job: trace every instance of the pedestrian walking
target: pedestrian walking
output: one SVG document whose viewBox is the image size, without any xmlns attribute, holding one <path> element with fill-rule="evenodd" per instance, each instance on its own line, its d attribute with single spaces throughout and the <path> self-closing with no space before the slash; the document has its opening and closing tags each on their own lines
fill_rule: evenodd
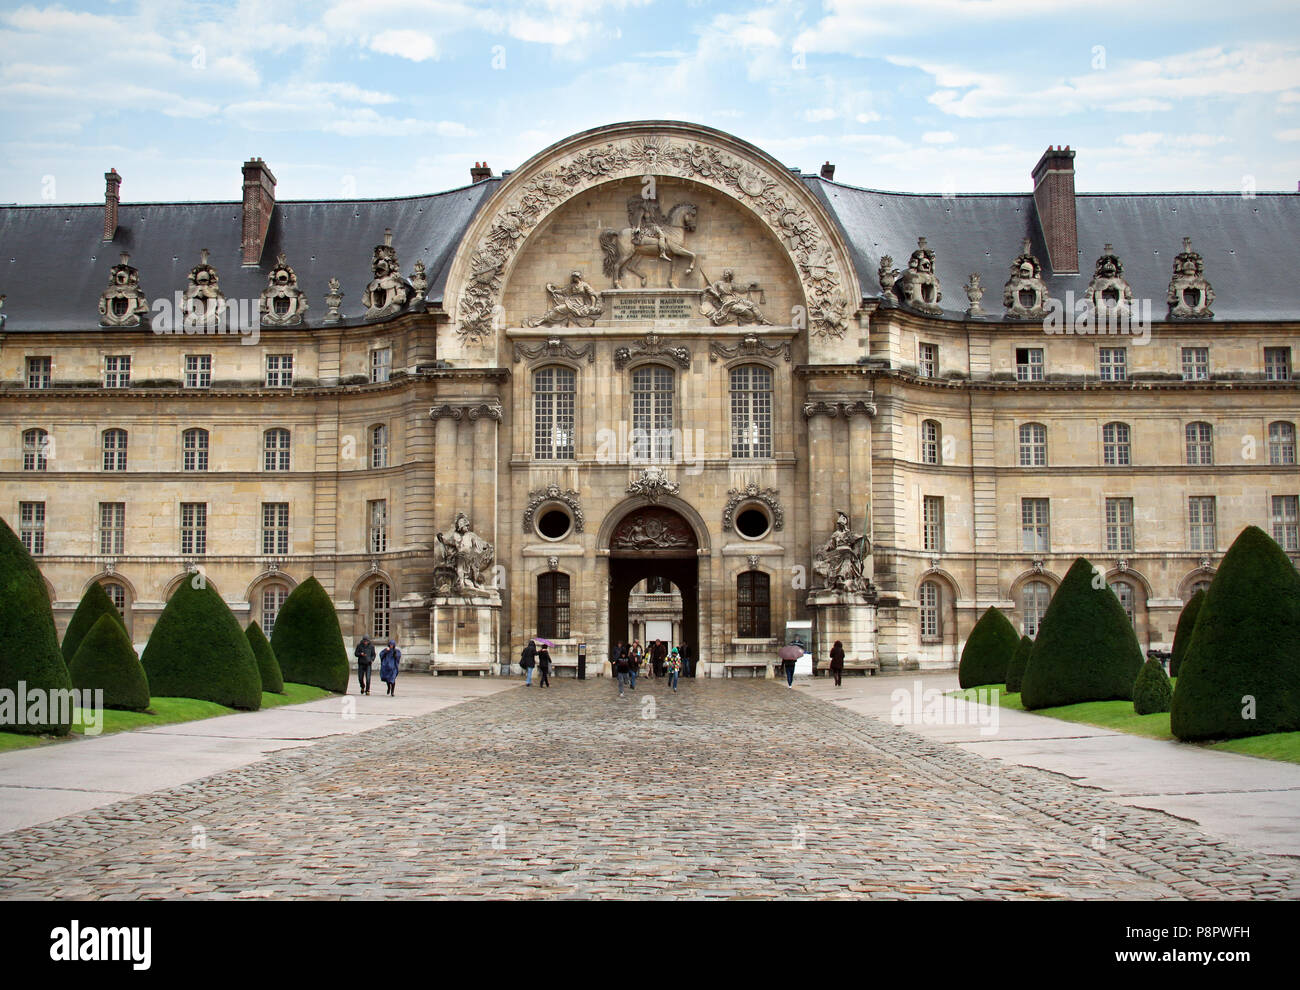
<svg viewBox="0 0 1300 990">
<path fill-rule="evenodd" d="M 626 648 L 620 639 L 610 650 L 609 660 L 611 667 L 611 676 L 616 675 L 617 662 L 620 655 L 625 652 Z"/>
<path fill-rule="evenodd" d="M 619 685 L 619 697 L 625 697 L 625 688 L 629 681 L 631 666 L 630 654 L 627 648 L 623 648 L 614 662 L 614 671 Z"/>
<path fill-rule="evenodd" d="M 667 645 L 660 639 L 656 639 L 653 649 L 651 661 L 655 677 L 663 677 L 665 672 L 664 666 L 668 653 Z"/>
<path fill-rule="evenodd" d="M 380 653 L 381 669 L 381 678 L 387 686 L 387 695 L 395 695 L 395 683 L 397 678 L 401 653 L 393 639 L 389 639 L 386 648 Z"/>
<path fill-rule="evenodd" d="M 643 651 L 638 641 L 634 641 L 633 645 L 629 652 L 629 681 L 631 689 L 635 691 L 636 685 L 636 681 L 640 668 L 643 657 Z"/>
<path fill-rule="evenodd" d="M 372 665 L 376 655 L 375 649 L 368 636 L 363 636 L 353 652 L 358 664 L 359 693 L 367 696 L 370 692 Z"/>
<path fill-rule="evenodd" d="M 798 640 L 794 640 L 777 653 L 783 665 L 788 687 L 792 687 L 796 661 L 804 655 L 803 644 Z"/>
<path fill-rule="evenodd" d="M 842 642 L 837 640 L 834 644 L 830 652 L 830 661 L 829 668 L 834 678 L 835 685 L 840 688 L 844 664 L 845 653 L 843 649 Z"/>
<path fill-rule="evenodd" d="M 521 653 L 520 664 L 526 675 L 525 686 L 531 686 L 532 682 L 532 672 L 536 663 L 537 649 L 535 642 L 531 639 Z"/>
<path fill-rule="evenodd" d="M 549 676 L 552 664 L 552 660 L 549 653 L 548 647 L 544 644 L 540 649 L 537 655 L 537 661 L 540 674 L 540 680 L 539 687 L 550 687 Z"/>
<path fill-rule="evenodd" d="M 678 685 L 678 681 L 682 667 L 683 661 L 679 650 L 675 647 L 669 655 L 665 663 L 670 685 L 674 693 L 677 693 Z"/>
</svg>

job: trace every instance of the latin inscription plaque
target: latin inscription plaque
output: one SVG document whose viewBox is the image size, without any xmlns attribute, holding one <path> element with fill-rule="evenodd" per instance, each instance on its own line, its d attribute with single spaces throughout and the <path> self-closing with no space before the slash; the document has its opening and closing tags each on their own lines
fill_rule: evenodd
<svg viewBox="0 0 1300 990">
<path fill-rule="evenodd" d="M 644 294 L 626 295 L 610 293 L 609 298 L 611 304 L 610 313 L 613 321 L 689 320 L 695 314 L 691 296 L 675 294 L 655 295 Z"/>
</svg>

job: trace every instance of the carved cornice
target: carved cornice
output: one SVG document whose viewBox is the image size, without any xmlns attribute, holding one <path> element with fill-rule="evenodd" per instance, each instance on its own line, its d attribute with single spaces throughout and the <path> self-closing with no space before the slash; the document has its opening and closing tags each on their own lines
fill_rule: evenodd
<svg viewBox="0 0 1300 990">
<path fill-rule="evenodd" d="M 466 418 L 473 422 L 485 417 L 500 422 L 503 417 L 503 408 L 499 402 L 480 402 L 466 403 L 445 403 L 431 407 L 429 413 L 431 419 L 450 418 L 458 422 Z"/>
<path fill-rule="evenodd" d="M 826 416 L 832 418 L 842 415 L 847 419 L 857 415 L 872 417 L 876 415 L 877 409 L 873 399 L 873 392 L 868 391 L 866 398 L 858 400 L 821 400 L 804 403 L 803 412 L 805 419 L 809 419 L 819 416 Z"/>
<path fill-rule="evenodd" d="M 722 527 L 724 531 L 733 531 L 735 511 L 742 503 L 759 502 L 766 506 L 771 513 L 773 530 L 783 530 L 784 514 L 779 498 L 779 492 L 774 488 L 760 489 L 756 483 L 750 482 L 742 489 L 732 489 L 728 491 L 728 501 L 723 513 Z"/>
<path fill-rule="evenodd" d="M 578 492 L 573 490 L 561 490 L 558 485 L 551 483 L 544 489 L 536 490 L 529 493 L 528 500 L 522 519 L 524 533 L 532 533 L 533 521 L 538 509 L 546 503 L 560 503 L 568 507 L 573 519 L 574 532 L 583 532 L 584 517 Z"/>
<path fill-rule="evenodd" d="M 551 337 L 544 341 L 533 344 L 525 344 L 516 342 L 513 346 L 512 363 L 519 363 L 521 359 L 534 360 L 541 358 L 550 358 L 565 357 L 576 361 L 585 357 L 588 364 L 594 363 L 595 358 L 594 343 L 590 341 L 580 346 L 576 347 L 557 337 Z"/>
<path fill-rule="evenodd" d="M 614 353 L 614 363 L 617 370 L 621 370 L 633 360 L 643 357 L 666 357 L 684 370 L 689 370 L 692 360 L 690 350 L 683 346 L 669 346 L 660 335 L 652 331 L 646 334 L 643 341 L 628 347 L 618 347 Z"/>
<path fill-rule="evenodd" d="M 711 341 L 709 347 L 709 360 L 715 363 L 720 357 L 727 360 L 744 356 L 752 356 L 775 357 L 782 354 L 786 364 L 791 362 L 791 349 L 789 341 L 769 343 L 752 334 L 747 334 L 742 340 L 734 344 L 726 344 L 716 341 Z"/>
</svg>

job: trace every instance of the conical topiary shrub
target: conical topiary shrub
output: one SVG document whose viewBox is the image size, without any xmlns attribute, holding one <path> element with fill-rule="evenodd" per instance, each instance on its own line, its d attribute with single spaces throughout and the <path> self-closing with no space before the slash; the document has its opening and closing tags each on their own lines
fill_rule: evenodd
<svg viewBox="0 0 1300 990">
<path fill-rule="evenodd" d="M 1185 606 L 1181 613 L 1177 624 L 1171 653 L 1170 676 L 1177 677 L 1191 639 L 1197 615 L 1205 600 L 1205 589 L 1198 589 Z"/>
<path fill-rule="evenodd" d="M 149 708 L 151 698 L 149 684 L 143 667 L 123 626 L 113 615 L 103 613 L 84 637 L 71 663 L 70 672 L 74 687 L 85 690 L 102 690 L 104 708 L 143 711 Z"/>
<path fill-rule="evenodd" d="M 15 533 L 0 518 L 0 689 L 15 700 L 8 707 L 0 702 L 0 731 L 34 734 L 66 735 L 71 729 L 71 696 L 49 693 L 70 691 L 71 683 L 61 651 L 46 586 L 35 562 Z M 34 690 L 45 699 L 38 709 L 32 702 Z M 19 698 L 28 702 L 20 706 Z"/>
<path fill-rule="evenodd" d="M 1011 693 L 1020 693 L 1024 673 L 1033 644 L 1033 640 L 1029 636 L 1023 635 L 1007 667 L 1006 676 L 1006 692 Z"/>
<path fill-rule="evenodd" d="M 291 592 L 278 613 L 271 637 L 271 646 L 285 681 L 313 685 L 340 693 L 346 692 L 349 679 L 350 667 L 334 605 L 320 583 L 313 577 L 309 577 Z"/>
<path fill-rule="evenodd" d="M 1009 620 L 996 607 L 989 607 L 974 626 L 966 642 L 961 655 L 959 667 L 959 684 L 961 688 L 1003 683 L 1009 663 L 1015 652 L 1020 640 Z"/>
<path fill-rule="evenodd" d="M 284 688 L 282 673 L 274 653 L 259 624 L 254 619 L 244 631 L 257 660 L 262 684 L 262 691 L 283 694 Z"/>
<path fill-rule="evenodd" d="M 99 582 L 93 582 L 86 590 L 65 631 L 62 646 L 63 655 L 66 663 L 70 666 L 81 642 L 102 615 L 112 615 L 124 627 L 121 615 Z"/>
<path fill-rule="evenodd" d="M 1300 575 L 1277 543 L 1256 526 L 1244 528 L 1225 555 L 1202 604 L 1180 669 L 1171 708 L 1171 729 L 1176 737 L 1186 740 L 1238 737 L 1300 729 Z"/>
<path fill-rule="evenodd" d="M 257 710 L 261 704 L 261 681 L 256 660 L 245 634 L 227 605 L 200 574 L 182 581 L 169 600 L 143 652 L 142 661 L 154 697 L 185 697 L 207 700 L 234 708 Z"/>
<path fill-rule="evenodd" d="M 1139 715 L 1146 715 L 1170 711 L 1173 688 L 1161 662 L 1154 659 L 1148 659 L 1144 664 L 1135 682 L 1133 690 L 1133 702 L 1135 713 Z"/>
<path fill-rule="evenodd" d="M 1118 699 L 1131 700 L 1133 686 L 1144 659 L 1133 628 L 1119 600 L 1090 562 L 1078 557 L 1051 600 L 1041 622 L 1021 684 L 1021 702 L 1027 710 L 1084 702 Z"/>
</svg>

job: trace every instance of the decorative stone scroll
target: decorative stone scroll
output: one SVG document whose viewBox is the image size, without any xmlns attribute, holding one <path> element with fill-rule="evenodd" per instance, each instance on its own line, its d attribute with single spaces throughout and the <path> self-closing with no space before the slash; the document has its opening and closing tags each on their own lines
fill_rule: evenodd
<svg viewBox="0 0 1300 990">
<path fill-rule="evenodd" d="M 1204 263 L 1201 255 L 1191 249 L 1191 237 L 1183 237 L 1183 251 L 1177 255 L 1173 265 L 1173 272 L 1167 295 L 1170 319 L 1211 319 L 1214 315 L 1210 307 L 1214 299 L 1214 293 L 1210 284 L 1204 277 Z"/>
<path fill-rule="evenodd" d="M 500 422 L 503 418 L 503 408 L 499 402 L 479 402 L 475 403 L 446 403 L 431 407 L 429 414 L 431 419 L 436 420 L 443 418 L 449 418 L 457 422 L 466 419 L 472 422 L 484 417 Z"/>
<path fill-rule="evenodd" d="M 583 532 L 584 520 L 579 493 L 573 490 L 562 491 L 557 484 L 551 483 L 544 489 L 529 492 L 527 505 L 522 518 L 523 533 L 533 532 L 533 521 L 537 511 L 543 505 L 549 503 L 562 503 L 569 509 L 573 520 L 574 531 Z"/>
<path fill-rule="evenodd" d="M 219 276 L 217 271 L 209 262 L 209 250 L 205 248 L 200 251 L 200 264 L 191 269 L 188 276 L 189 284 L 184 294 L 185 325 L 193 327 L 214 327 L 218 325 L 224 312 L 226 303 L 224 295 L 219 288 Z"/>
<path fill-rule="evenodd" d="M 918 237 L 918 248 L 912 252 L 907 269 L 894 287 L 900 302 L 906 308 L 931 315 L 941 315 L 943 311 L 939 303 L 942 298 L 939 279 L 935 273 L 935 252 L 928 248 L 926 237 Z"/>
<path fill-rule="evenodd" d="M 1004 304 L 1007 318 L 1032 320 L 1045 319 L 1047 315 L 1048 289 L 1042 277 L 1042 265 L 1032 253 L 1030 241 L 1027 237 L 1023 242 L 1022 251 L 1011 265 L 1011 276 L 1004 286 Z"/>
<path fill-rule="evenodd" d="M 647 356 L 664 357 L 672 361 L 684 370 L 689 370 L 691 363 L 691 351 L 683 346 L 668 346 L 660 335 L 652 331 L 645 335 L 643 342 L 629 346 L 621 346 L 614 351 L 614 363 L 617 370 L 621 370 L 634 359 Z"/>
<path fill-rule="evenodd" d="M 552 301 L 552 307 L 542 316 L 530 318 L 524 321 L 527 327 L 562 325 L 566 327 L 576 322 L 581 327 L 591 327 L 604 311 L 600 292 L 594 289 L 584 280 L 581 271 L 571 271 L 569 282 L 563 286 L 552 283 L 547 283 L 546 290 Z"/>
<path fill-rule="evenodd" d="M 368 321 L 385 319 L 405 309 L 414 294 L 413 286 L 402 276 L 396 252 L 392 245 L 392 231 L 389 227 L 385 232 L 384 244 L 375 246 L 372 262 L 373 277 L 363 293 L 362 302 L 367 307 L 363 318 Z"/>
<path fill-rule="evenodd" d="M 545 358 L 565 357 L 576 361 L 585 357 L 588 364 L 594 363 L 595 357 L 594 343 L 590 342 L 576 347 L 561 339 L 552 337 L 541 343 L 529 344 L 516 342 L 513 347 L 512 363 L 519 363 L 521 359 L 534 360 Z"/>
<path fill-rule="evenodd" d="M 841 414 L 847 419 L 855 415 L 875 416 L 877 410 L 873 399 L 874 391 L 869 389 L 863 399 L 845 400 L 818 400 L 805 403 L 803 409 L 804 418 L 809 419 L 819 416 L 834 418 Z"/>
<path fill-rule="evenodd" d="M 457 308 L 457 330 L 467 344 L 482 344 L 493 332 L 506 270 L 526 236 L 558 206 L 591 187 L 614 180 L 652 175 L 675 175 L 722 190 L 748 206 L 780 237 L 795 258 L 808 308 L 808 328 L 813 336 L 844 337 L 852 304 L 843 291 L 851 282 L 851 273 L 842 271 L 831 249 L 831 235 L 801 203 L 792 180 L 786 176 L 781 183 L 761 169 L 712 144 L 651 134 L 569 153 L 523 183 L 496 210 L 468 260 Z"/>
<path fill-rule="evenodd" d="M 814 559 L 814 573 L 822 579 L 822 590 L 856 592 L 869 592 L 872 586 L 865 576 L 865 559 L 870 550 L 870 541 L 865 535 L 853 532 L 850 527 L 848 515 L 841 511 L 836 514 L 835 529 L 828 541 L 816 552 Z"/>
<path fill-rule="evenodd" d="M 260 323 L 267 326 L 295 326 L 303 323 L 303 315 L 309 307 L 305 293 L 299 288 L 297 275 L 287 263 L 286 255 L 282 253 L 277 256 L 275 265 L 269 274 L 267 286 L 261 293 L 259 303 Z"/>
<path fill-rule="evenodd" d="M 610 550 L 688 550 L 696 547 L 696 539 L 690 527 L 682 517 L 673 511 L 660 507 L 646 507 L 631 513 L 618 524 L 610 538 Z"/>
<path fill-rule="evenodd" d="M 750 482 L 742 489 L 732 489 L 728 491 L 728 501 L 723 513 L 722 527 L 724 531 L 732 531 L 734 527 L 734 516 L 737 509 L 742 503 L 759 502 L 766 506 L 771 514 L 773 530 L 783 530 L 784 514 L 779 498 L 779 492 L 774 488 L 760 489 L 756 483 Z"/>
<path fill-rule="evenodd" d="M 643 470 L 640 477 L 629 485 L 626 494 L 644 497 L 653 503 L 657 503 L 660 498 L 666 495 L 679 495 L 680 488 L 679 484 L 669 481 L 665 476 L 661 467 L 651 466 Z"/>
<path fill-rule="evenodd" d="M 111 267 L 109 286 L 101 295 L 99 302 L 100 326 L 132 327 L 141 325 L 142 320 L 147 319 L 149 311 L 147 298 L 140 286 L 138 270 L 129 265 L 130 254 L 123 252 L 120 256 L 120 263 Z M 0 326 L 4 322 L 0 316 Z"/>
<path fill-rule="evenodd" d="M 1130 313 L 1133 296 L 1132 289 L 1123 277 L 1123 267 L 1111 244 L 1106 243 L 1103 254 L 1097 259 L 1094 274 L 1086 291 L 1086 298 L 1094 314 L 1102 320 L 1122 319 Z"/>
<path fill-rule="evenodd" d="M 726 344 L 716 341 L 711 341 L 709 347 L 709 356 L 710 362 L 716 363 L 719 358 L 730 359 L 741 357 L 775 357 L 781 354 L 787 364 L 791 362 L 791 349 L 789 341 L 769 343 L 753 334 L 748 334 L 735 344 Z"/>
</svg>

